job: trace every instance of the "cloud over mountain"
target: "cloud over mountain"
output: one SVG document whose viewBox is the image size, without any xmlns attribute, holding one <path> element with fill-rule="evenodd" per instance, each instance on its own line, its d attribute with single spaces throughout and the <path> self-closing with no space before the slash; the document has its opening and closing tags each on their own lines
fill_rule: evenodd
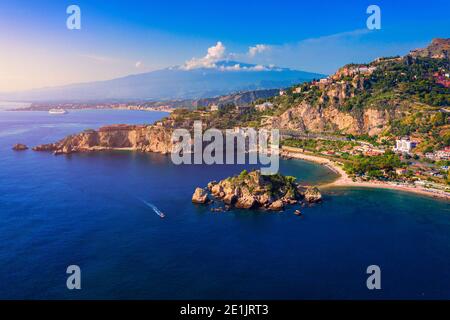
<svg viewBox="0 0 450 320">
<path fill-rule="evenodd" d="M 270 46 L 262 44 L 257 44 L 257 45 L 249 47 L 248 55 L 251 57 L 255 57 L 256 55 L 264 52 L 270 50 Z"/>
<path fill-rule="evenodd" d="M 226 47 L 219 41 L 216 45 L 209 48 L 205 57 L 199 58 L 193 58 L 185 63 L 182 69 L 189 70 L 201 68 L 216 68 L 216 62 L 224 58 L 225 56 Z"/>
</svg>

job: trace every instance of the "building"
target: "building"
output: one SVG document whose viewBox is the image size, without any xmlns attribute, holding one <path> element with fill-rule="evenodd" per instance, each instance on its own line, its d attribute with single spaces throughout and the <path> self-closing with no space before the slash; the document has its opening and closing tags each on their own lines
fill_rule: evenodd
<svg viewBox="0 0 450 320">
<path fill-rule="evenodd" d="M 450 147 L 446 147 L 446 148 L 437 151 L 433 153 L 426 153 L 425 156 L 427 158 L 434 161 L 445 160 L 450 160 Z"/>
<path fill-rule="evenodd" d="M 271 103 L 269 102 L 265 102 L 262 104 L 255 105 L 255 109 L 261 112 L 268 110 L 273 108 L 275 106 Z"/>
<path fill-rule="evenodd" d="M 450 147 L 445 147 L 444 149 L 440 150 L 435 153 L 436 158 L 440 160 L 450 160 Z"/>
<path fill-rule="evenodd" d="M 370 148 L 364 153 L 366 156 L 370 156 L 370 157 L 383 155 L 385 152 L 385 150 L 381 149 L 374 148 Z"/>
<path fill-rule="evenodd" d="M 297 87 L 293 89 L 293 93 L 296 93 L 297 94 L 302 92 L 302 88 L 301 87 Z"/>
<path fill-rule="evenodd" d="M 279 93 L 280 96 L 282 96 L 286 95 L 286 91 L 284 90 L 280 90 Z"/>
<path fill-rule="evenodd" d="M 353 149 L 354 153 L 352 154 L 356 154 L 361 153 L 366 156 L 372 157 L 375 156 L 379 156 L 385 153 L 385 151 L 384 149 L 376 148 L 369 144 L 363 144 L 360 146 L 358 146 Z"/>
<path fill-rule="evenodd" d="M 411 152 L 417 145 L 417 143 L 413 141 L 411 141 L 409 137 L 405 137 L 398 140 L 396 140 L 396 147 L 395 145 L 394 150 L 395 152 L 404 153 L 411 153 Z"/>
<path fill-rule="evenodd" d="M 219 111 L 220 109 L 220 107 L 219 106 L 214 104 L 215 105 L 211 105 L 210 108 L 211 111 Z"/>
<path fill-rule="evenodd" d="M 426 153 L 425 156 L 427 158 L 434 161 L 435 159 L 436 161 L 436 157 L 434 153 Z"/>
</svg>

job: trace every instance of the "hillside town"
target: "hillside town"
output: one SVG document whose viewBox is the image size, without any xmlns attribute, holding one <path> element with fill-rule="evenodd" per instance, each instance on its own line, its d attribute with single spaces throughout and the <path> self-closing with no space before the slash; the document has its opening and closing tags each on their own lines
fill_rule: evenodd
<svg viewBox="0 0 450 320">
<path fill-rule="evenodd" d="M 449 66 L 446 60 L 441 60 L 441 53 L 417 50 L 404 57 L 379 58 L 368 64 L 351 64 L 339 69 L 335 74 L 309 82 L 282 89 L 275 97 L 258 100 L 247 106 L 239 106 L 227 104 L 213 104 L 204 110 L 209 121 L 216 126 L 224 124 L 253 127 L 280 128 L 284 151 L 283 156 L 290 157 L 295 153 L 317 156 L 331 161 L 341 168 L 355 181 L 376 183 L 381 182 L 412 187 L 418 187 L 430 190 L 450 191 L 450 175 L 448 170 L 450 163 L 450 119 L 448 115 L 449 91 Z M 358 119 L 360 112 L 365 112 L 363 120 Z M 327 116 L 327 111 L 337 114 L 333 117 Z M 233 114 L 241 119 L 234 122 Z M 322 108 L 323 112 L 317 112 L 317 107 Z M 298 119 L 293 112 L 299 112 Z M 348 117 L 348 124 L 342 121 Z M 399 94 L 398 90 L 403 90 L 404 94 Z M 427 94 L 416 94 L 422 91 Z"/>
</svg>

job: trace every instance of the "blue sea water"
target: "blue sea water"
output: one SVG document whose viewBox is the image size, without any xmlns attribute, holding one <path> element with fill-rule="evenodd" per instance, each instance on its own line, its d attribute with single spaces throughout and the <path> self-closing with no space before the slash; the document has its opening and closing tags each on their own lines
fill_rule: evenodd
<svg viewBox="0 0 450 320">
<path fill-rule="evenodd" d="M 76 111 L 63 116 L 54 116 L 41 112 L 0 112 L 0 299 L 316 299 L 413 299 L 450 298 L 450 208 L 448 202 L 389 190 L 339 189 L 328 191 L 322 204 L 303 209 L 304 219 L 293 215 L 295 206 L 279 214 L 239 211 L 213 213 L 207 208 L 193 205 L 190 201 L 194 188 L 242 171 L 245 166 L 174 166 L 167 156 L 126 152 L 79 154 L 56 157 L 49 153 L 13 152 L 11 146 L 19 142 L 32 146 L 57 140 L 69 134 L 114 123 L 152 123 L 165 114 L 134 111 Z M 334 179 L 334 175 L 324 167 L 296 160 L 289 161 L 281 160 L 281 171 L 311 184 Z M 82 269 L 82 289 L 71 291 L 66 288 L 66 267 L 75 264 Z M 366 267 L 380 265 L 382 290 L 370 292 L 366 286 Z M 153 204 L 167 216 L 163 220 L 145 202 Z"/>
</svg>

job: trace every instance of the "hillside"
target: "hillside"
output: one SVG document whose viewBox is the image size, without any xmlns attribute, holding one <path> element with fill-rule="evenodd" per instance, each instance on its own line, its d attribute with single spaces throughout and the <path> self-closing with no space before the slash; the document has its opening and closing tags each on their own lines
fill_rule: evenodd
<svg viewBox="0 0 450 320">
<path fill-rule="evenodd" d="M 350 135 L 364 137 L 372 141 L 391 140 L 398 136 L 407 135 L 417 136 L 423 148 L 445 146 L 450 144 L 450 130 L 448 113 L 450 104 L 450 87 L 448 49 L 450 39 L 434 40 L 428 49 L 416 50 L 403 57 L 381 58 L 367 64 L 350 64 L 343 67 L 330 77 L 291 87 L 282 95 L 267 99 L 261 99 L 253 104 L 270 101 L 274 106 L 265 110 L 250 109 L 245 112 L 233 111 L 233 107 L 206 115 L 182 112 L 175 113 L 169 122 L 175 125 L 189 125 L 189 120 L 201 118 L 213 127 L 224 128 L 237 125 L 257 127 L 276 128 L 304 133 L 313 133 L 333 135 Z M 418 52 L 428 52 L 433 57 L 418 55 Z"/>
</svg>

